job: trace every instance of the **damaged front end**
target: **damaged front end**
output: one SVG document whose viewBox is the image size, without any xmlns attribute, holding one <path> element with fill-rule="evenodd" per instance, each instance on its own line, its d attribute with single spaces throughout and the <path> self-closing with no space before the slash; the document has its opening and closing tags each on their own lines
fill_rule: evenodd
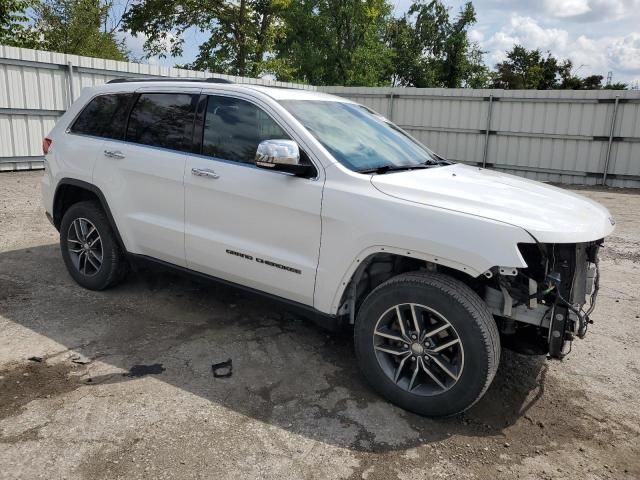
<svg viewBox="0 0 640 480">
<path fill-rule="evenodd" d="M 536 354 L 547 354 L 553 358 L 563 358 L 570 350 L 574 337 L 583 338 L 591 321 L 589 317 L 595 307 L 599 281 L 598 251 L 603 241 L 572 244 L 519 244 L 518 247 L 526 263 L 526 269 L 495 267 L 485 272 L 485 301 L 496 318 L 503 340 L 504 345 L 523 353 Z"/>
</svg>

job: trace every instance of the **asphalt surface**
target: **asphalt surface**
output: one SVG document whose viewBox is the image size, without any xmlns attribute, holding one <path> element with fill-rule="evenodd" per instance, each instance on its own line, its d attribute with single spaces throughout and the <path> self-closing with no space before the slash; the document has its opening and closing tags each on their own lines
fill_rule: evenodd
<svg viewBox="0 0 640 480">
<path fill-rule="evenodd" d="M 511 479 L 640 479 L 640 333 L 640 194 L 618 190 L 580 191 L 608 206 L 618 221 L 617 229 L 607 242 L 602 261 L 602 289 L 588 338 L 574 343 L 571 355 L 562 362 L 504 352 L 497 378 L 485 397 L 470 411 L 453 419 L 431 420 L 405 412 L 381 399 L 365 384 L 355 365 L 350 335 L 329 334 L 279 305 L 238 291 L 160 271 L 134 272 L 123 285 L 105 292 L 91 292 L 78 287 L 66 273 L 57 244 L 57 233 L 48 223 L 39 204 L 39 173 L 0 173 L 0 478 L 94 479 L 109 478 L 432 479 L 436 478 Z M 232 359 L 232 376 L 214 379 L 211 365 Z"/>
</svg>

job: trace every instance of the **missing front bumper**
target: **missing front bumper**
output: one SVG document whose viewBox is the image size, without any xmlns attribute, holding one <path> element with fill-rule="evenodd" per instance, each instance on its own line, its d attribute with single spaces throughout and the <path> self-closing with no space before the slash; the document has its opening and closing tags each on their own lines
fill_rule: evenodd
<svg viewBox="0 0 640 480">
<path fill-rule="evenodd" d="M 595 306 L 599 285 L 598 251 L 600 241 L 582 244 L 564 245 L 537 245 L 536 255 L 531 255 L 531 249 L 525 257 L 528 267 L 518 271 L 517 275 L 505 276 L 496 271 L 495 279 L 485 286 L 485 301 L 498 322 L 502 333 L 505 338 L 511 335 L 530 337 L 531 343 L 539 345 L 542 339 L 546 342 L 548 355 L 553 358 L 562 358 L 570 351 L 572 342 L 575 337 L 584 337 L 591 322 L 589 317 Z"/>
</svg>

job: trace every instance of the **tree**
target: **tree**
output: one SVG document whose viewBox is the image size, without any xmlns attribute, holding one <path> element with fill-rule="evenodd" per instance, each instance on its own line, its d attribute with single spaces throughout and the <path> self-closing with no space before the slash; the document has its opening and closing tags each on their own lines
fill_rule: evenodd
<svg viewBox="0 0 640 480">
<path fill-rule="evenodd" d="M 608 86 L 602 86 L 603 77 L 599 75 L 592 75 L 582 78 L 574 74 L 573 64 L 569 59 L 561 60 L 556 58 L 548 51 L 545 57 L 539 49 L 529 50 L 516 44 L 507 54 L 506 60 L 497 64 L 493 84 L 494 88 L 517 89 L 622 89 L 628 88 L 626 84 L 616 84 Z"/>
<path fill-rule="evenodd" d="M 193 63 L 186 66 L 196 69 L 243 76 L 247 75 L 258 76 L 264 72 L 267 61 L 266 55 L 271 49 L 278 30 L 277 17 L 279 11 L 287 5 L 290 0 L 240 0 L 236 1 L 214 0 L 178 0 L 169 2 L 164 0 L 143 0 L 135 5 L 124 15 L 123 28 L 135 35 L 143 34 L 147 37 L 144 46 L 148 56 L 182 55 L 184 41 L 182 35 L 187 29 L 195 27 L 204 32 L 210 32 L 209 38 L 199 46 L 199 54 Z"/>
<path fill-rule="evenodd" d="M 388 23 L 385 40 L 391 50 L 392 64 L 391 82 L 393 86 L 417 86 L 421 81 L 422 73 L 419 68 L 420 48 L 411 23 L 406 15 L 400 18 L 392 18 Z"/>
<path fill-rule="evenodd" d="M 391 13 L 391 5 L 385 0 L 292 0 L 287 9 L 282 11 L 284 27 L 281 35 L 275 45 L 275 56 L 289 67 L 292 77 L 320 85 L 361 85 L 372 86 L 388 84 L 391 70 L 391 58 L 389 49 L 382 41 L 386 25 Z M 286 79 L 281 74 L 279 78 Z"/>
<path fill-rule="evenodd" d="M 468 37 L 468 30 L 476 21 L 475 10 L 471 2 L 466 3 L 459 11 L 457 16 L 451 17 L 449 9 L 439 0 L 426 2 L 419 0 L 412 4 L 407 13 L 402 18 L 391 20 L 387 34 L 387 41 L 392 51 L 394 68 L 392 75 L 394 85 L 424 87 L 438 87 L 485 86 L 488 80 L 488 71 L 482 60 L 483 52 L 475 45 L 471 43 Z"/>
<path fill-rule="evenodd" d="M 415 2 L 407 15 L 397 20 L 391 16 L 392 7 L 388 0 L 178 0 L 171 2 L 163 0 L 138 0 L 124 16 L 123 29 L 146 36 L 145 49 L 147 56 L 180 56 L 183 51 L 183 33 L 192 27 L 211 34 L 199 47 L 199 53 L 194 62 L 184 67 L 229 74 L 256 76 L 272 72 L 279 80 L 300 80 L 319 85 L 352 85 L 375 86 L 392 84 L 422 86 L 485 86 L 490 78 L 482 60 L 483 52 L 468 40 L 468 29 L 476 20 L 474 7 L 468 2 L 454 18 L 441 0 Z"/>
<path fill-rule="evenodd" d="M 545 58 L 539 49 L 529 50 L 519 45 L 515 45 L 511 51 L 507 52 L 507 59 L 501 62 L 496 65 L 496 74 L 494 80 L 494 88 L 515 89 L 550 89 L 558 86 L 558 78 L 561 68 L 558 64 L 558 60 L 548 52 Z"/>
<path fill-rule="evenodd" d="M 613 90 L 624 90 L 628 89 L 629 85 L 625 83 L 620 82 L 616 82 L 609 85 L 607 85 L 603 87 L 604 89 Z"/>
<path fill-rule="evenodd" d="M 585 88 L 584 80 L 573 73 L 574 68 L 573 63 L 569 60 L 564 60 L 560 62 L 556 60 L 557 68 L 557 73 L 559 77 L 559 85 L 554 86 L 554 88 L 565 89 L 572 89 L 576 90 Z"/>
<path fill-rule="evenodd" d="M 27 23 L 29 19 L 26 13 L 28 9 L 35 4 L 35 0 L 2 0 L 0 3 L 0 44 L 5 45 L 30 48 L 35 48 L 37 45 L 37 36 Z"/>
<path fill-rule="evenodd" d="M 468 37 L 468 28 L 476 22 L 475 10 L 471 2 L 467 2 L 452 23 L 447 16 L 446 20 L 441 27 L 441 31 L 443 34 L 443 60 L 440 70 L 440 78 L 445 87 L 452 88 L 460 87 L 465 78 L 469 67 L 469 57 L 470 43 Z"/>
<path fill-rule="evenodd" d="M 479 46 L 475 43 L 471 45 L 467 57 L 465 73 L 462 86 L 473 89 L 486 88 L 490 87 L 492 80 L 492 76 L 491 72 L 484 62 L 483 56 L 485 52 L 481 50 Z"/>
<path fill-rule="evenodd" d="M 40 38 L 38 48 L 63 53 L 118 60 L 127 60 L 127 53 L 123 43 L 116 40 L 114 29 L 110 30 L 105 28 L 111 3 L 103 3 L 99 0 L 44 0 L 34 5 L 33 28 Z"/>
<path fill-rule="evenodd" d="M 602 81 L 604 77 L 601 75 L 592 75 L 586 77 L 582 79 L 583 87 L 586 89 L 601 89 L 602 87 Z"/>
</svg>

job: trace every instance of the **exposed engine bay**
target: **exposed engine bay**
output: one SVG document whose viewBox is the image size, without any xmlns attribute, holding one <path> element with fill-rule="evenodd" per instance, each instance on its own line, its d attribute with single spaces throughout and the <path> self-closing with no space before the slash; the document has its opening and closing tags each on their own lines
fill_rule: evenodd
<svg viewBox="0 0 640 480">
<path fill-rule="evenodd" d="M 523 269 L 494 267 L 483 274 L 489 280 L 485 284 L 485 301 L 496 318 L 505 346 L 513 348 L 524 353 L 541 354 L 547 353 L 551 358 L 563 358 L 570 350 L 574 337 L 583 338 L 591 321 L 589 317 L 595 307 L 599 284 L 598 250 L 602 244 L 601 240 L 596 242 L 572 244 L 518 244 L 519 249 L 528 266 Z"/>
</svg>

